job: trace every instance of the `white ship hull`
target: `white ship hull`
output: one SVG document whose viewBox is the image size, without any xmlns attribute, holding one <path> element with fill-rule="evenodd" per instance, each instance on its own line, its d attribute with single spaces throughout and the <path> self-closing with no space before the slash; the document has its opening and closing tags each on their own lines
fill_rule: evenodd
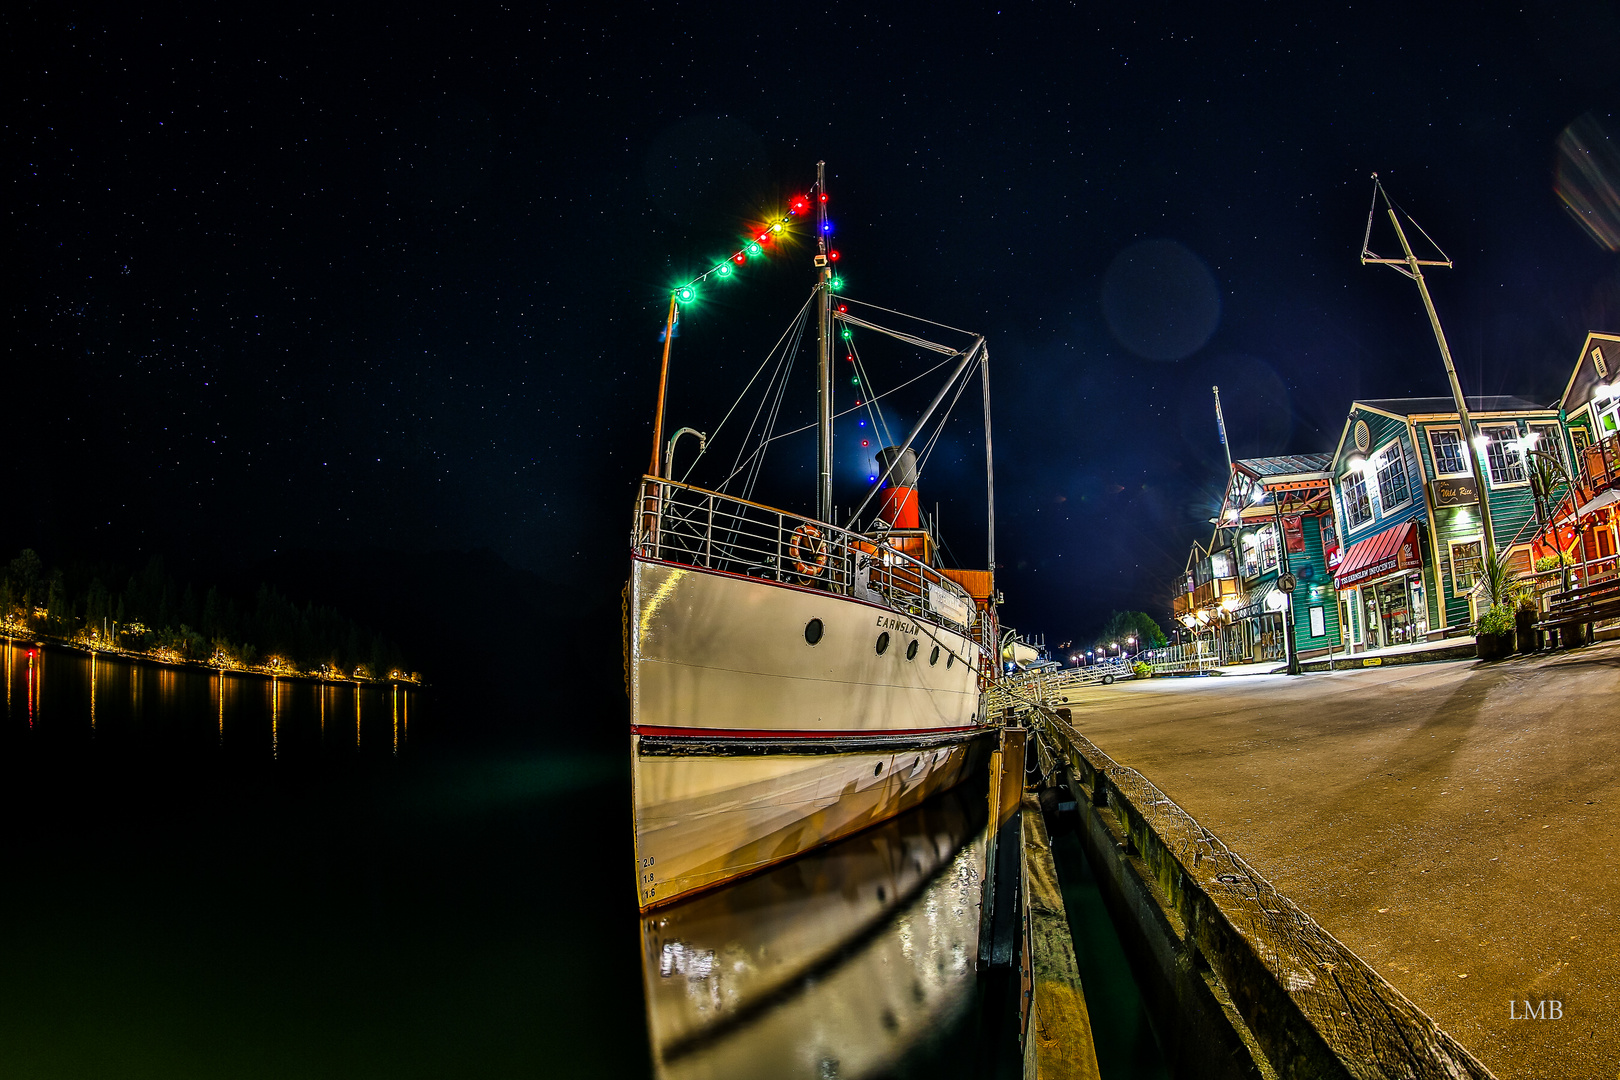
<svg viewBox="0 0 1620 1080">
<path fill-rule="evenodd" d="M 631 705 L 637 895 L 642 910 L 761 869 L 896 815 L 962 779 L 984 748 L 980 689 L 986 658 L 976 642 L 950 629 L 851 596 L 638 557 L 632 563 L 626 627 Z M 806 629 L 819 620 L 819 635 Z"/>
</svg>

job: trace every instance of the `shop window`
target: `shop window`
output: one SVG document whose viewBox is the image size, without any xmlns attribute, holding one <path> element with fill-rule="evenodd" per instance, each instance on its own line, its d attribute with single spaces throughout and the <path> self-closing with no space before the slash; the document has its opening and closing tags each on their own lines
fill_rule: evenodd
<svg viewBox="0 0 1620 1080">
<path fill-rule="evenodd" d="M 1375 470 L 1379 497 L 1383 513 L 1387 514 L 1393 509 L 1410 502 L 1410 491 L 1401 444 L 1397 441 L 1384 449 L 1377 458 Z"/>
<path fill-rule="evenodd" d="M 1278 557 L 1275 525 L 1269 523 L 1259 527 L 1253 531 L 1244 534 L 1242 542 L 1244 576 L 1250 579 L 1277 567 Z"/>
<path fill-rule="evenodd" d="M 1533 437 L 1533 450 L 1548 455 L 1560 465 L 1567 469 L 1568 465 L 1564 452 L 1560 426 L 1556 424 L 1532 424 L 1529 429 Z"/>
<path fill-rule="evenodd" d="M 1482 573 L 1482 539 L 1451 542 L 1449 546 L 1452 569 L 1453 595 L 1460 595 L 1469 590 L 1478 582 Z"/>
<path fill-rule="evenodd" d="M 1470 471 L 1470 466 L 1466 458 L 1459 431 L 1455 429 L 1436 429 L 1429 433 L 1430 444 L 1432 449 L 1436 476 L 1442 477 L 1467 475 Z"/>
<path fill-rule="evenodd" d="M 1353 530 L 1372 520 L 1372 513 L 1365 475 L 1359 472 L 1350 472 L 1341 480 L 1341 488 L 1348 527 Z"/>
<path fill-rule="evenodd" d="M 1487 439 L 1486 454 L 1492 486 L 1497 486 L 1521 483 L 1525 481 L 1521 447 L 1516 426 L 1481 428 L 1481 434 Z"/>
</svg>

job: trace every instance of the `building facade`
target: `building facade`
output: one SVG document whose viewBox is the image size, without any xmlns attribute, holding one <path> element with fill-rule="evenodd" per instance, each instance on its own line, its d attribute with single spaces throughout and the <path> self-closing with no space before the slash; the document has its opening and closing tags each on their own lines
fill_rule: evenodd
<svg viewBox="0 0 1620 1080">
<path fill-rule="evenodd" d="M 1340 550 L 1329 555 L 1348 647 L 1354 650 L 1381 648 L 1469 632 L 1480 611 L 1476 591 L 1484 564 L 1484 536 L 1470 454 L 1480 455 L 1496 548 L 1517 572 L 1529 571 L 1536 510 L 1527 461 L 1530 449 L 1539 448 L 1570 460 L 1571 450 L 1560 410 L 1513 397 L 1470 398 L 1472 430 L 1465 433 L 1450 398 L 1378 399 L 1353 402 L 1329 467 Z"/>
</svg>

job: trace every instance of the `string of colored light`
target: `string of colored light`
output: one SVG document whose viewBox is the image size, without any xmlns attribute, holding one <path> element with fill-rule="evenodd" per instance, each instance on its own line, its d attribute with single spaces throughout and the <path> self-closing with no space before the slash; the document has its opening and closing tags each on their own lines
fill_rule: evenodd
<svg viewBox="0 0 1620 1080">
<path fill-rule="evenodd" d="M 807 213 L 812 205 L 808 197 L 801 195 L 790 200 L 786 215 L 767 220 L 738 250 L 673 290 L 673 296 L 681 305 L 688 305 L 698 300 L 698 287 L 712 277 L 727 279 L 735 276 L 736 268 L 747 264 L 747 259 L 761 257 L 767 253 L 768 246 L 781 236 L 794 218 Z M 835 292 L 843 288 L 842 278 L 834 275 L 830 283 Z M 840 254 L 834 249 L 828 253 L 829 260 L 836 262 Z M 831 222 L 826 222 L 823 227 L 827 233 L 831 232 Z M 819 200 L 825 204 L 826 196 L 822 193 Z"/>
</svg>

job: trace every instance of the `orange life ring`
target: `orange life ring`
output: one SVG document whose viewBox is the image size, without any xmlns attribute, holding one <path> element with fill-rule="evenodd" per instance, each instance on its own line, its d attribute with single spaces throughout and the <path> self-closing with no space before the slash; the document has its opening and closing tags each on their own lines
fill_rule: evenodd
<svg viewBox="0 0 1620 1080">
<path fill-rule="evenodd" d="M 789 553 L 796 573 L 805 578 L 820 577 L 828 563 L 828 548 L 819 529 L 809 524 L 803 524 L 796 528 L 789 542 Z M 805 561 L 807 551 L 811 561 Z"/>
</svg>

